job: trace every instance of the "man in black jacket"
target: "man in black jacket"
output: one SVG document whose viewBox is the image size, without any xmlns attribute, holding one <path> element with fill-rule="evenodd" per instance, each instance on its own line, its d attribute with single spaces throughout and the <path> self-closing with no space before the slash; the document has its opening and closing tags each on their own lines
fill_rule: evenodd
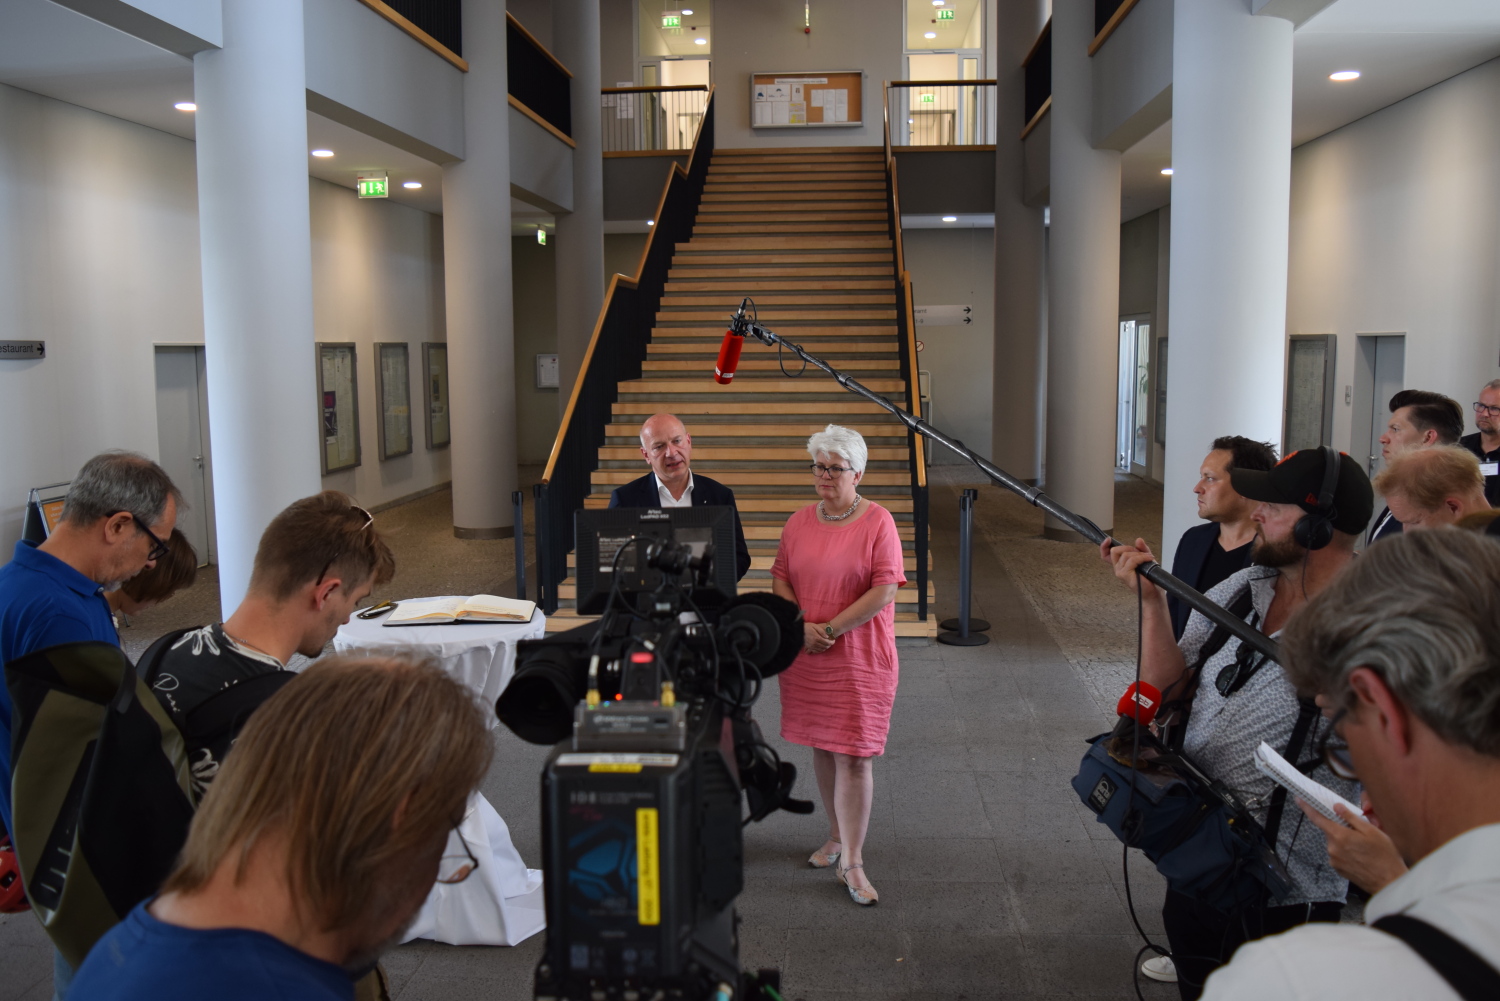
<svg viewBox="0 0 1500 1001">
<path fill-rule="evenodd" d="M 658 413 L 647 419 L 640 429 L 641 454 L 651 468 L 651 472 L 613 490 L 609 503 L 610 508 L 664 508 L 714 505 L 735 507 L 734 493 L 730 488 L 705 476 L 693 474 L 690 467 L 692 440 L 682 422 L 674 414 Z M 751 560 L 737 510 L 735 517 L 736 554 L 736 580 L 743 578 L 750 568 Z"/>
<path fill-rule="evenodd" d="M 1385 432 L 1379 439 L 1382 446 L 1382 459 L 1386 461 L 1409 450 L 1457 444 L 1463 431 L 1464 421 L 1462 409 L 1456 401 L 1439 393 L 1419 390 L 1402 390 L 1393 396 L 1389 403 L 1391 416 Z M 1367 535 L 1367 545 L 1402 531 L 1402 525 L 1387 506 L 1374 520 Z"/>
</svg>

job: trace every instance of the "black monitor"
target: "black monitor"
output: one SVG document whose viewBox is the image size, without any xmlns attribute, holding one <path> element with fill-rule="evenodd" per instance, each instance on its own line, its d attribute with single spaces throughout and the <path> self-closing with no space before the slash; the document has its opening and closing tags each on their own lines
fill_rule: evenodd
<svg viewBox="0 0 1500 1001">
<path fill-rule="evenodd" d="M 647 553 L 652 541 L 673 541 L 690 546 L 695 557 L 701 557 L 711 544 L 714 557 L 706 585 L 701 581 L 691 587 L 692 601 L 704 609 L 720 607 L 736 596 L 735 509 L 731 506 L 696 506 L 677 508 L 636 508 L 582 509 L 575 514 L 577 609 L 580 614 L 601 614 L 605 610 L 614 581 L 612 567 L 618 552 L 633 537 L 640 539 L 620 557 L 620 589 L 626 596 L 655 590 L 662 583 L 663 571 L 647 566 Z M 679 580 L 690 585 L 695 575 L 686 570 Z"/>
</svg>

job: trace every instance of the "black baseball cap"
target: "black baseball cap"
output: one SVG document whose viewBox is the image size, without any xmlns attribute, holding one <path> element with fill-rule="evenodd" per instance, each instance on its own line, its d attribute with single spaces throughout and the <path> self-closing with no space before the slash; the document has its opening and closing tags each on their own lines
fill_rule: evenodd
<svg viewBox="0 0 1500 1001">
<path fill-rule="evenodd" d="M 1311 513 L 1316 511 L 1324 480 L 1327 460 L 1323 448 L 1294 451 L 1269 471 L 1236 468 L 1230 472 L 1233 490 L 1248 499 L 1270 503 L 1296 505 Z M 1353 536 L 1363 532 L 1372 517 L 1374 497 L 1369 479 L 1358 463 L 1346 454 L 1338 453 L 1339 464 L 1333 497 L 1331 522 L 1336 530 Z"/>
</svg>

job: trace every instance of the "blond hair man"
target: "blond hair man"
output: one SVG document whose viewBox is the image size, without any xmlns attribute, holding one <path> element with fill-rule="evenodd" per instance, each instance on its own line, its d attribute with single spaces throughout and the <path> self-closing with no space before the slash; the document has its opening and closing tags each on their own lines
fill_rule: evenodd
<svg viewBox="0 0 1500 1001">
<path fill-rule="evenodd" d="M 74 981 L 74 990 L 93 1001 L 247 1001 L 272 997 L 348 1001 L 354 993 L 351 977 L 368 968 L 417 913 L 435 881 L 460 882 L 478 863 L 471 855 L 446 857 L 443 850 L 488 766 L 492 749 L 488 721 L 470 691 L 433 664 L 385 657 L 333 657 L 315 664 L 270 699 L 251 719 L 195 816 L 179 862 L 157 898 L 142 903 L 96 944 Z"/>
<path fill-rule="evenodd" d="M 1392 514 L 1406 529 L 1414 530 L 1453 525 L 1469 514 L 1488 510 L 1490 505 L 1485 496 L 1485 482 L 1478 459 L 1462 446 L 1444 446 L 1406 452 L 1392 457 L 1373 483 L 1375 490 L 1383 496 Z"/>
</svg>

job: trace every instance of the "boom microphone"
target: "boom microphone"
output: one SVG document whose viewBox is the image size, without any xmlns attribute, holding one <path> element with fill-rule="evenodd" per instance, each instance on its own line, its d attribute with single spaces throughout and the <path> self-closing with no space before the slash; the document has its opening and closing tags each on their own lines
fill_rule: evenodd
<svg viewBox="0 0 1500 1001">
<path fill-rule="evenodd" d="M 1116 709 L 1117 715 L 1134 719 L 1143 726 L 1149 726 L 1159 709 L 1161 700 L 1161 692 L 1149 683 L 1139 682 L 1131 684 L 1119 701 Z"/>
<path fill-rule="evenodd" d="M 743 345 L 743 336 L 738 335 L 732 330 L 727 330 L 714 368 L 714 377 L 716 382 L 722 385 L 730 384 L 736 371 Z"/>
</svg>

